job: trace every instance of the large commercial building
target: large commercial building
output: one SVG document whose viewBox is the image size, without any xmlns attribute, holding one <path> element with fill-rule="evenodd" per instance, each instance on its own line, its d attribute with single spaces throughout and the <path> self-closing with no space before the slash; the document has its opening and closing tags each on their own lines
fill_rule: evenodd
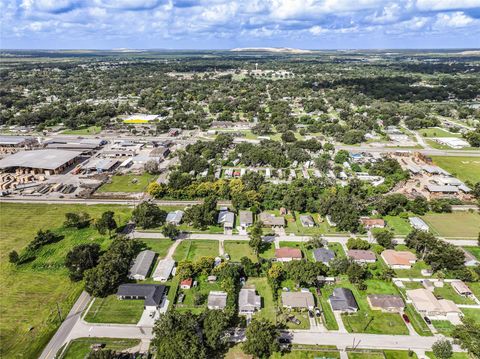
<svg viewBox="0 0 480 359">
<path fill-rule="evenodd" d="M 33 174 L 42 173 L 48 175 L 57 174 L 61 173 L 70 166 L 74 164 L 78 158 L 83 154 L 81 152 L 65 150 L 47 149 L 41 149 L 43 150 L 23 151 L 17 152 L 6 157 L 0 160 L 0 170 L 9 171 L 15 171 L 18 173 L 29 173 Z"/>
</svg>

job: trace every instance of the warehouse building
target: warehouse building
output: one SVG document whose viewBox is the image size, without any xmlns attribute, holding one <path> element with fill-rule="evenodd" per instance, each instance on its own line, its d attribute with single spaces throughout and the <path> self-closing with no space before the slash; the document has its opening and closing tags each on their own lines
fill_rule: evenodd
<svg viewBox="0 0 480 359">
<path fill-rule="evenodd" d="M 34 174 L 41 173 L 47 175 L 59 174 L 63 172 L 77 161 L 83 152 L 65 150 L 49 149 L 41 149 L 43 150 L 25 151 L 21 151 L 10 155 L 0 160 L 0 170 L 11 172 L 15 170 L 17 174 Z"/>
<path fill-rule="evenodd" d="M 20 150 L 32 149 L 39 145 L 36 139 L 32 137 L 18 136 L 13 136 L 7 135 L 9 136 L 0 136 L 0 155 L 14 153 Z"/>
</svg>

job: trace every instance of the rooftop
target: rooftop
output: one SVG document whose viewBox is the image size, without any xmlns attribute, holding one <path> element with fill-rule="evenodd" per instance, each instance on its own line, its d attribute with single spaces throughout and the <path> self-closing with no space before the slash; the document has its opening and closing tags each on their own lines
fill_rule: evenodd
<svg viewBox="0 0 480 359">
<path fill-rule="evenodd" d="M 318 248 L 313 251 L 313 255 L 316 261 L 319 262 L 326 263 L 335 258 L 335 252 L 331 250 L 324 248 Z"/>
<path fill-rule="evenodd" d="M 329 300 L 333 310 L 343 311 L 348 310 L 358 310 L 358 305 L 353 294 L 351 290 L 347 288 L 334 288 L 332 295 L 329 298 Z"/>
<path fill-rule="evenodd" d="M 380 294 L 372 294 L 367 296 L 369 302 L 372 307 L 378 307 L 384 309 L 396 308 L 400 309 L 405 307 L 405 305 L 401 297 L 396 295 Z"/>
<path fill-rule="evenodd" d="M 355 260 L 366 260 L 364 261 L 376 260 L 376 258 L 375 253 L 369 250 L 359 250 L 351 249 L 353 250 L 348 250 L 347 255 L 347 256 L 352 258 Z"/>
<path fill-rule="evenodd" d="M 282 300 L 283 306 L 287 307 L 296 308 L 307 308 L 312 307 L 315 305 L 313 296 L 311 292 L 282 292 Z"/>
<path fill-rule="evenodd" d="M 145 300 L 145 306 L 157 306 L 161 304 L 165 291 L 166 287 L 164 285 L 148 284 L 140 284 L 130 283 L 128 284 L 123 284 L 119 286 L 117 292 L 117 296 L 122 297 L 137 297 L 141 298 Z"/>
<path fill-rule="evenodd" d="M 300 249 L 296 248 L 282 247 L 284 248 L 281 248 L 275 249 L 275 257 L 278 258 L 302 258 L 302 253 Z"/>
<path fill-rule="evenodd" d="M 135 259 L 134 263 L 130 269 L 129 273 L 129 277 L 132 278 L 136 276 L 140 276 L 147 277 L 148 273 L 153 261 L 156 253 L 150 250 L 144 250 L 139 253 Z"/>
<path fill-rule="evenodd" d="M 382 258 L 384 259 L 387 264 L 392 265 L 408 265 L 416 261 L 416 256 L 414 253 L 407 251 L 386 250 L 381 253 Z"/>
<path fill-rule="evenodd" d="M 224 309 L 226 306 L 227 297 L 227 293 L 222 291 L 211 291 L 208 296 L 208 308 L 220 309 Z"/>
<path fill-rule="evenodd" d="M 0 169 L 20 167 L 29 168 L 35 168 L 47 170 L 54 170 L 73 160 L 81 155 L 81 152 L 52 149 L 40 149 L 42 150 L 23 151 L 12 154 L 0 160 Z"/>
</svg>

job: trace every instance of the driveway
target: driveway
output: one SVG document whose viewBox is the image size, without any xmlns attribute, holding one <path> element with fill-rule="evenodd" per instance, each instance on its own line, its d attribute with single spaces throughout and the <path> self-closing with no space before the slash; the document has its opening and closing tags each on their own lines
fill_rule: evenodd
<svg viewBox="0 0 480 359">
<path fill-rule="evenodd" d="M 333 311 L 335 318 L 339 328 L 339 332 L 343 333 L 347 333 L 347 331 L 344 325 L 341 315 L 341 313 L 337 311 Z"/>
</svg>

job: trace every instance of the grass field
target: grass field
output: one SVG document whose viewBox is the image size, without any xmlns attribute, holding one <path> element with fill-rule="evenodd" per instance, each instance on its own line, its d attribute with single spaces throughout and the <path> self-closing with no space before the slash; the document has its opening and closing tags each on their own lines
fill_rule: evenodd
<svg viewBox="0 0 480 359">
<path fill-rule="evenodd" d="M 144 300 L 119 300 L 115 295 L 111 295 L 105 298 L 96 298 L 84 318 L 85 321 L 93 323 L 107 323 L 130 324 L 136 324 L 140 319 L 144 309 Z"/>
<path fill-rule="evenodd" d="M 467 353 L 455 352 L 457 353 L 453 353 L 453 355 L 449 358 L 452 359 L 472 359 L 472 357 Z M 426 352 L 427 357 L 431 358 L 432 359 L 439 359 L 432 353 L 434 352 Z"/>
<path fill-rule="evenodd" d="M 480 247 L 465 247 L 465 249 L 473 255 L 479 260 L 480 260 Z"/>
<path fill-rule="evenodd" d="M 173 245 L 174 242 L 169 239 L 138 239 L 141 241 L 145 243 L 148 249 L 149 249 L 157 253 L 159 258 L 161 258 L 165 257 L 167 253 L 169 248 Z"/>
<path fill-rule="evenodd" d="M 267 278 L 263 277 L 259 278 L 250 277 L 246 283 L 249 287 L 251 285 L 255 287 L 257 294 L 261 296 L 262 305 L 261 310 L 255 314 L 255 318 L 261 318 L 270 320 L 272 323 L 276 323 L 276 310 L 272 292 L 270 286 L 267 281 Z"/>
<path fill-rule="evenodd" d="M 461 308 L 461 309 L 465 316 L 473 319 L 478 323 L 480 324 L 480 309 L 465 308 Z"/>
<path fill-rule="evenodd" d="M 421 218 L 430 226 L 431 232 L 442 237 L 463 238 L 477 238 L 480 230 L 480 214 L 472 212 L 466 212 L 440 213 L 429 213 Z"/>
<path fill-rule="evenodd" d="M 437 331 L 442 334 L 450 337 L 452 332 L 455 327 L 450 321 L 446 320 L 432 320 L 432 324 Z"/>
<path fill-rule="evenodd" d="M 141 340 L 135 339 L 128 339 L 106 338 L 79 338 L 71 341 L 67 348 L 65 352 L 59 359 L 76 359 L 83 358 L 87 357 L 91 350 L 91 344 L 105 344 L 104 350 L 108 350 L 121 351 L 126 349 L 131 348 L 139 344 Z"/>
<path fill-rule="evenodd" d="M 125 223 L 132 210 L 125 206 L 99 205 L 92 206 L 76 205 L 28 204 L 10 203 L 0 203 L 0 281 L 2 285 L 2 294 L 0 298 L 0 357 L 10 358 L 16 353 L 22 353 L 22 358 L 36 358 L 60 324 L 57 316 L 56 303 L 58 303 L 62 313 L 67 313 L 81 292 L 82 284 L 70 282 L 67 271 L 63 266 L 64 255 L 75 245 L 93 241 L 100 244 L 105 248 L 110 241 L 92 229 L 76 230 L 68 230 L 60 229 L 66 212 L 87 212 L 94 218 L 98 218 L 103 211 L 112 210 L 116 213 L 115 218 L 119 224 Z M 62 241 L 45 246 L 38 254 L 36 260 L 18 267 L 8 264 L 8 253 L 12 250 L 20 251 L 32 240 L 39 229 L 56 229 L 56 232 L 66 236 Z"/>
<path fill-rule="evenodd" d="M 256 262 L 257 258 L 250 246 L 249 247 L 248 241 L 232 241 L 226 240 L 228 241 L 224 241 L 224 247 L 225 253 L 229 254 L 232 261 L 239 262 L 242 257 L 249 257 L 252 261 Z"/>
<path fill-rule="evenodd" d="M 127 193 L 144 192 L 149 183 L 154 180 L 156 176 L 145 173 L 141 175 L 126 174 L 128 175 L 115 175 L 110 178 L 111 183 L 106 183 L 99 188 L 98 191 L 99 193 L 110 192 L 123 192 Z"/>
<path fill-rule="evenodd" d="M 480 181 L 480 153 L 478 157 L 464 157 L 436 156 L 432 157 L 434 163 L 447 171 L 458 178 L 463 181 L 470 181 L 473 183 Z"/>
<path fill-rule="evenodd" d="M 321 309 L 323 312 L 324 326 L 329 330 L 338 330 L 339 328 L 333 312 L 329 303 L 328 299 L 331 294 L 331 290 L 329 290 L 327 286 L 326 288 L 321 288 L 321 295 L 316 297 L 318 301 L 319 299 Z"/>
<path fill-rule="evenodd" d="M 93 135 L 97 134 L 101 132 L 101 127 L 99 126 L 89 126 L 91 127 L 79 128 L 81 129 L 72 130 L 68 129 L 61 132 L 62 134 L 69 135 Z"/>
<path fill-rule="evenodd" d="M 425 128 L 427 129 L 422 129 L 418 130 L 418 132 L 421 136 L 426 137 L 440 138 L 447 137 L 461 137 L 461 135 L 457 133 L 452 133 L 442 129 L 438 128 Z"/>
<path fill-rule="evenodd" d="M 214 240 L 200 240 L 190 241 L 186 240 L 181 243 L 177 248 L 173 256 L 175 261 L 188 260 L 195 261 L 202 257 L 209 256 L 215 257 L 219 255 L 219 246 L 218 241 Z"/>
<path fill-rule="evenodd" d="M 386 221 L 388 229 L 393 229 L 394 233 L 398 235 L 406 235 L 412 231 L 412 227 L 407 219 L 404 219 L 399 216 L 385 216 L 382 218 Z"/>
</svg>

